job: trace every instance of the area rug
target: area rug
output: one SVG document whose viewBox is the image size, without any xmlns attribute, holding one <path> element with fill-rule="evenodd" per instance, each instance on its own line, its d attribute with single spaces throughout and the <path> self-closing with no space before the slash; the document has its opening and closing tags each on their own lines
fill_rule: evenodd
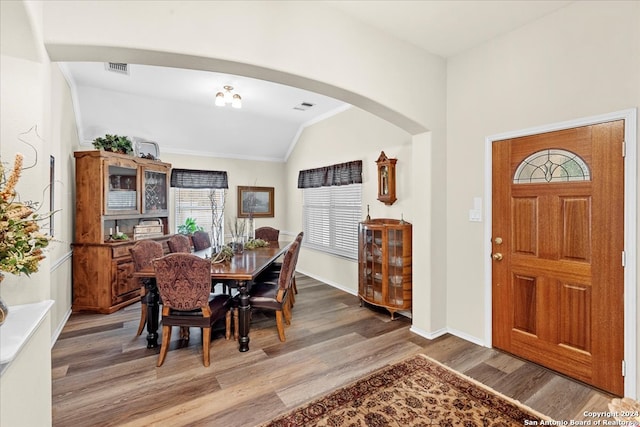
<svg viewBox="0 0 640 427">
<path fill-rule="evenodd" d="M 349 385 L 282 415 L 261 427 L 322 426 L 338 427 L 425 426 L 461 426 L 465 427 L 486 426 L 504 427 L 509 426 L 538 425 L 541 420 L 549 421 L 549 418 L 471 379 L 460 374 L 424 355 L 417 355 L 398 363 L 383 368 Z"/>
</svg>

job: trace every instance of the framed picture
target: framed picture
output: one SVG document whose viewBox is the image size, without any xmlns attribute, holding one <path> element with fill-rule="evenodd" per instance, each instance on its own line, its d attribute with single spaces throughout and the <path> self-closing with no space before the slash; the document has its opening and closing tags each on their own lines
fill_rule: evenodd
<svg viewBox="0 0 640 427">
<path fill-rule="evenodd" d="M 238 207 L 237 218 L 265 218 L 274 217 L 274 187 L 238 186 L 238 193 L 237 195 Z"/>
</svg>

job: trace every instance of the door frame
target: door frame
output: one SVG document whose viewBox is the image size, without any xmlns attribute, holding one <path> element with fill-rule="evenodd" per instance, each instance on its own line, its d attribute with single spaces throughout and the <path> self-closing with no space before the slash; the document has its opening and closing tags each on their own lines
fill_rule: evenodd
<svg viewBox="0 0 640 427">
<path fill-rule="evenodd" d="M 636 133 L 637 107 L 600 115 L 587 117 L 492 135 L 485 137 L 485 183 L 484 194 L 485 204 L 484 213 L 485 217 L 484 238 L 485 306 L 485 345 L 492 348 L 492 263 L 491 259 L 492 219 L 492 145 L 495 141 L 590 125 L 623 119 L 625 124 L 624 195 L 624 249 L 625 253 L 624 268 L 624 355 L 626 373 L 624 381 L 624 395 L 636 399 L 637 345 L 636 271 L 637 227 L 637 137 Z"/>
</svg>

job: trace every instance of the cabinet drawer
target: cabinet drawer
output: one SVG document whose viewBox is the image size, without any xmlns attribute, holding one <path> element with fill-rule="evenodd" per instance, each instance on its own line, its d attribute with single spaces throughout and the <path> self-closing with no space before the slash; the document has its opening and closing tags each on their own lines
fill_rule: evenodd
<svg viewBox="0 0 640 427">
<path fill-rule="evenodd" d="M 139 280 L 133 277 L 134 267 L 132 260 L 127 262 L 113 262 L 113 269 L 114 271 L 112 287 L 112 300 L 114 304 L 123 301 L 124 298 L 129 299 L 129 294 L 139 292 L 140 286 Z"/>
<path fill-rule="evenodd" d="M 130 256 L 129 247 L 130 249 L 131 245 L 125 245 L 123 246 L 114 246 L 112 249 L 112 257 L 114 258 L 118 258 L 128 256 Z"/>
</svg>

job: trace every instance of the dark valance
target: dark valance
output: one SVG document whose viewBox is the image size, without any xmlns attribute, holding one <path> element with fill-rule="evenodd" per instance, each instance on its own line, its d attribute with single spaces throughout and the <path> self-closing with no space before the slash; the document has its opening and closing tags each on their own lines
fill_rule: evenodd
<svg viewBox="0 0 640 427">
<path fill-rule="evenodd" d="M 298 188 L 310 188 L 326 186 L 337 186 L 358 183 L 362 183 L 362 160 L 354 161 L 318 168 L 299 171 L 298 184 Z"/>
<path fill-rule="evenodd" d="M 185 188 L 204 189 L 220 188 L 224 189 L 228 189 L 228 180 L 226 171 L 191 170 L 189 169 L 172 169 L 170 183 L 171 187 Z"/>
</svg>

